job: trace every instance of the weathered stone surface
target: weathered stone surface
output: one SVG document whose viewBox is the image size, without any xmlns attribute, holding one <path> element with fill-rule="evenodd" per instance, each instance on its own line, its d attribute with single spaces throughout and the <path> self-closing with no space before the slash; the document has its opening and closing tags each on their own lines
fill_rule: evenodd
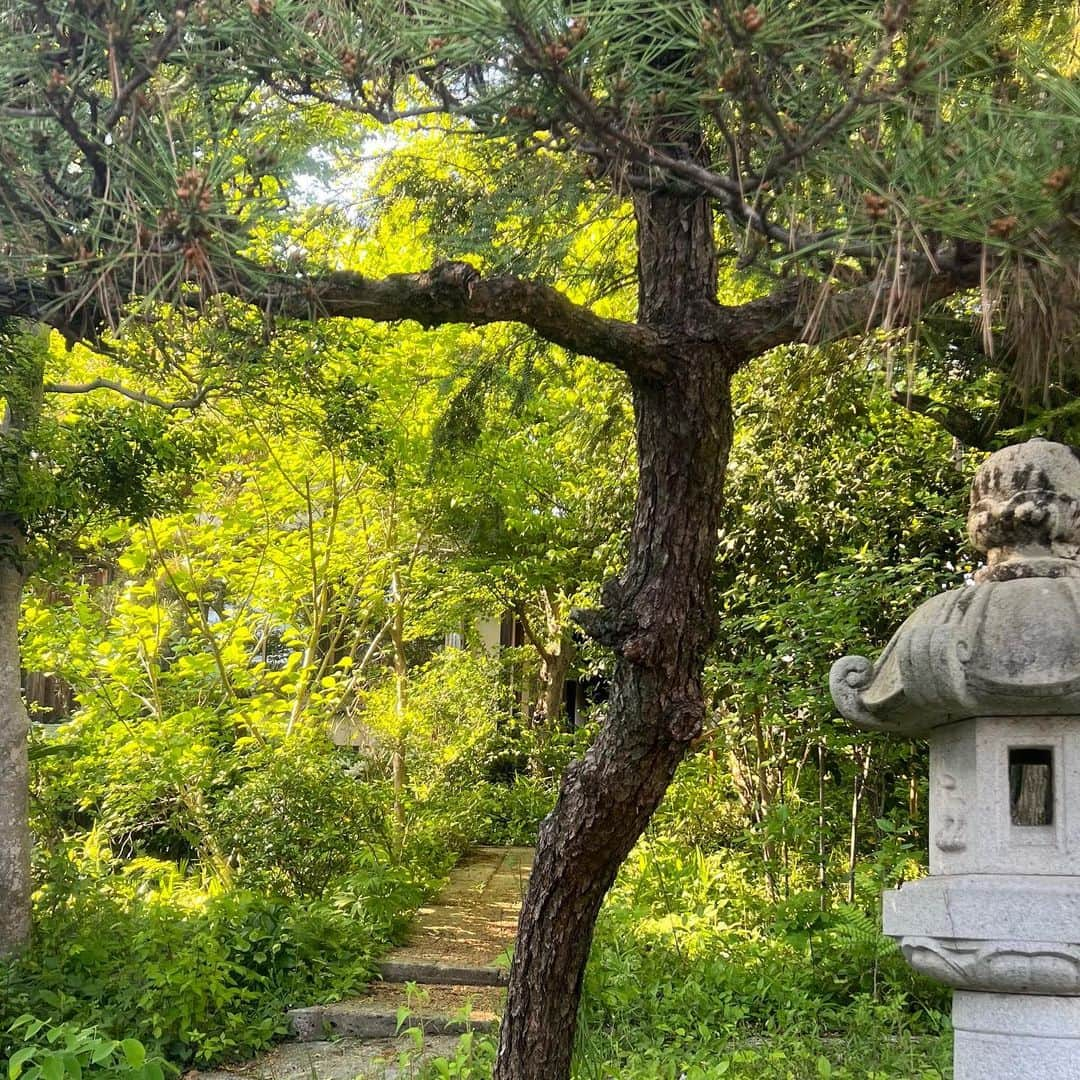
<svg viewBox="0 0 1080 1080">
<path fill-rule="evenodd" d="M 392 1038 L 405 1028 L 419 1028 L 427 1035 L 460 1035 L 470 1030 L 485 1033 L 495 1031 L 498 1023 L 493 1017 L 480 1017 L 466 1021 L 444 1015 L 427 1014 L 414 1011 L 403 1021 L 398 1011 L 359 1003 L 339 1003 L 320 1007 L 290 1010 L 287 1014 L 291 1035 L 300 1042 L 342 1037 L 373 1039 Z"/>
<path fill-rule="evenodd" d="M 1080 998 L 957 991 L 953 1000 L 953 1020 L 955 1044 L 954 1080 L 1075 1080 L 1080 1074 Z"/>
<path fill-rule="evenodd" d="M 876 663 L 861 657 L 845 657 L 833 665 L 829 686 L 843 716 L 864 728 L 918 734 L 972 716 L 1080 715 L 1080 564 L 1075 557 L 1080 547 L 1080 460 L 1071 448 L 1037 439 L 993 454 L 979 471 L 973 488 L 969 528 L 976 547 L 987 555 L 987 564 L 968 586 L 941 594 L 924 603 L 901 627 Z"/>
<path fill-rule="evenodd" d="M 290 1033 L 294 1038 L 301 1042 L 309 1042 L 323 1039 L 327 1033 L 328 1028 L 323 1019 L 323 1006 L 312 1006 L 289 1010 L 286 1015 Z"/>
<path fill-rule="evenodd" d="M 395 1039 L 364 1039 L 344 1038 L 326 1041 L 284 1043 L 254 1062 L 232 1068 L 186 1073 L 186 1080 L 414 1080 L 422 1062 L 436 1056 L 453 1054 L 457 1041 L 457 1036 L 427 1036 L 419 1050 L 410 1036 L 400 1036 Z"/>
<path fill-rule="evenodd" d="M 932 874 L 1021 874 L 1080 875 L 1080 814 L 1070 813 L 1065 801 L 1066 792 L 1080 792 L 1080 724 L 1075 718 L 1042 716 L 1029 718 L 991 717 L 968 720 L 936 729 L 930 733 L 930 869 Z M 1014 805 L 1009 752 L 1035 748 L 1049 753 L 1045 779 L 1047 823 L 1023 826 L 1013 820 Z"/>
<path fill-rule="evenodd" d="M 414 960 L 387 960 L 378 964 L 377 969 L 383 981 L 395 983 L 414 983 L 428 985 L 487 986 L 505 986 L 508 981 L 508 969 L 490 966 L 460 965 Z"/>
<path fill-rule="evenodd" d="M 408 1013 L 405 1027 L 419 1027 L 428 1035 L 457 1035 L 469 1030 L 484 1032 L 494 1030 L 501 1010 L 518 913 L 532 863 L 533 849 L 522 847 L 480 847 L 472 850 L 456 868 L 437 900 L 417 912 L 406 944 L 394 950 L 378 966 L 382 981 L 374 982 L 362 997 L 350 1001 L 290 1010 L 287 1017 L 294 1038 L 302 1042 L 334 1037 L 381 1039 L 396 1035 L 402 1014 Z M 415 992 L 408 984 L 420 984 L 430 989 Z"/>
<path fill-rule="evenodd" d="M 1075 448 L 1037 438 L 997 451 L 979 468 L 973 483 L 968 520 L 968 533 L 975 548 L 987 556 L 987 566 L 975 575 L 975 581 L 1001 581 L 1027 576 L 1080 576 L 1080 567 L 1074 561 L 1080 549 L 1080 452 Z"/>
<path fill-rule="evenodd" d="M 830 675 L 830 688 L 840 713 L 860 727 L 914 735 L 972 716 L 1030 716 L 1050 713 L 1080 713 L 1080 577 L 1041 578 L 1027 577 L 965 586 L 929 599 L 903 624 L 875 664 L 861 657 L 846 657 L 836 662 Z"/>
<path fill-rule="evenodd" d="M 1063 942 L 1080 944 L 1080 877 L 1035 875 L 1013 876 L 973 874 L 961 876 L 931 876 L 907 883 L 883 894 L 883 921 L 885 934 L 898 938 L 909 936 L 938 936 L 948 939 L 989 939 Z"/>
<path fill-rule="evenodd" d="M 937 937 L 908 936 L 898 939 L 904 957 L 915 970 L 952 988 L 1001 993 L 1080 996 L 1080 946 L 1051 942 L 994 940 L 972 940 Z"/>
</svg>

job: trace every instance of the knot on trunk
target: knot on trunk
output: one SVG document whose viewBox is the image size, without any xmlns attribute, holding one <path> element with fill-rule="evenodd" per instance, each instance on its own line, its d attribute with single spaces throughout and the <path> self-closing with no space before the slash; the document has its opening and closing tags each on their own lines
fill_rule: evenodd
<svg viewBox="0 0 1080 1080">
<path fill-rule="evenodd" d="M 675 741 L 681 743 L 689 743 L 699 737 L 703 728 L 704 710 L 703 703 L 699 700 L 685 700 L 673 702 L 666 712 L 668 720 L 668 731 Z"/>
<path fill-rule="evenodd" d="M 620 650 L 622 656 L 629 662 L 637 666 L 655 666 L 659 660 L 660 644 L 655 634 L 637 633 L 626 638 Z"/>
<path fill-rule="evenodd" d="M 419 276 L 419 284 L 423 287 L 429 289 L 434 297 L 452 296 L 456 298 L 462 293 L 467 297 L 471 296 L 474 287 L 481 277 L 479 271 L 468 263 L 457 261 L 440 262 Z"/>
<path fill-rule="evenodd" d="M 647 654 L 651 655 L 656 648 L 646 649 L 643 641 L 640 645 L 631 645 L 633 639 L 642 637 L 641 625 L 626 594 L 626 584 L 619 578 L 610 578 L 603 585 L 601 597 L 602 608 L 594 609 L 573 609 L 572 619 L 596 642 L 612 649 L 636 664 L 644 662 Z"/>
<path fill-rule="evenodd" d="M 571 613 L 572 620 L 592 639 L 599 644 L 614 649 L 620 649 L 627 636 L 628 628 L 619 624 L 605 608 L 591 609 L 574 608 Z"/>
</svg>

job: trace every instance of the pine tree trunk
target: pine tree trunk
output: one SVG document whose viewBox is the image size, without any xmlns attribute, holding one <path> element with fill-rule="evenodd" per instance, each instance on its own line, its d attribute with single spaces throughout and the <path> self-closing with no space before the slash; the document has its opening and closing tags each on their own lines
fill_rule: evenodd
<svg viewBox="0 0 1080 1080">
<path fill-rule="evenodd" d="M 633 378 L 639 475 L 638 492 L 626 570 L 605 588 L 603 613 L 587 628 L 616 651 L 609 717 L 585 757 L 567 770 L 556 807 L 541 828 L 534 868 L 521 917 L 495 1073 L 496 1080 L 564 1080 L 568 1077 L 584 968 L 601 904 L 621 865 L 662 798 L 703 719 L 701 672 L 712 631 L 711 590 L 722 482 L 731 443 L 730 372 L 715 348 L 691 343 L 698 313 L 715 300 L 716 276 L 711 216 L 706 202 L 673 195 L 653 195 L 638 202 L 639 320 L 671 332 L 673 377 L 662 383 Z"/>
<path fill-rule="evenodd" d="M 30 834 L 28 820 L 28 720 L 21 693 L 18 626 L 24 579 L 22 560 L 24 537 L 17 523 L 0 518 L 0 956 L 18 953 L 29 943 L 31 920 Z"/>
</svg>

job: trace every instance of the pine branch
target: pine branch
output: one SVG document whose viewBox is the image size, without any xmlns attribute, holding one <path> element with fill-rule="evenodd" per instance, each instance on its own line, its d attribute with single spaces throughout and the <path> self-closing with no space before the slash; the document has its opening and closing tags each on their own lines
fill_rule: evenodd
<svg viewBox="0 0 1080 1080">
<path fill-rule="evenodd" d="M 145 62 L 141 64 L 133 76 L 124 83 L 114 85 L 114 99 L 102 126 L 107 131 L 112 131 L 124 114 L 131 99 L 154 75 L 170 54 L 187 19 L 190 0 L 181 0 L 175 7 L 171 21 L 155 43 Z M 113 64 L 117 42 L 112 40 L 112 32 L 110 28 L 110 60 Z"/>
<path fill-rule="evenodd" d="M 652 327 L 599 316 L 548 284 L 507 275 L 485 278 L 469 264 L 449 261 L 416 274 L 394 274 L 377 280 L 349 271 L 309 277 L 276 275 L 253 267 L 243 267 L 204 283 L 202 298 L 189 297 L 194 304 L 222 292 L 257 306 L 268 316 L 310 320 L 333 317 L 369 319 L 378 322 L 414 321 L 427 328 L 451 324 L 484 325 L 510 321 L 529 327 L 541 337 L 572 352 L 597 358 L 635 376 L 660 380 L 668 374 L 669 342 Z M 0 283 L 0 315 L 43 319 L 64 333 L 74 330 L 65 320 L 61 298 L 24 283 Z M 80 336 L 86 323 L 84 305 L 74 331 Z"/>
<path fill-rule="evenodd" d="M 717 306 L 715 336 L 727 338 L 739 365 L 778 346 L 803 342 L 818 344 L 861 335 L 878 328 L 890 329 L 915 323 L 924 307 L 980 284 L 980 258 L 964 245 L 957 245 L 949 254 L 940 253 L 933 266 L 927 261 L 914 262 L 893 278 L 878 277 L 867 284 L 841 290 L 805 282 L 788 282 L 766 297 L 735 307 Z"/>
<path fill-rule="evenodd" d="M 394 274 L 378 280 L 347 271 L 319 277 L 265 276 L 254 270 L 216 283 L 216 289 L 259 307 L 267 316 L 306 320 L 335 317 L 367 319 L 378 322 L 414 321 L 426 328 L 455 324 L 484 325 L 509 321 L 529 327 L 544 339 L 577 354 L 591 356 L 636 377 L 662 381 L 670 375 L 669 357 L 680 345 L 652 327 L 599 316 L 545 283 L 506 275 L 484 279 L 471 265 L 451 261 L 417 274 Z M 803 282 L 787 283 L 766 297 L 733 307 L 715 305 L 702 315 L 695 337 L 698 343 L 713 340 L 737 367 L 778 345 L 835 340 L 911 323 L 925 306 L 979 283 L 980 260 L 961 245 L 947 256 L 942 255 L 933 267 L 924 261 L 905 269 L 899 299 L 894 286 L 880 279 L 841 292 Z M 0 285 L 0 315 L 39 317 L 49 308 L 46 298 L 27 285 Z M 203 401 L 205 390 L 184 402 L 166 402 L 100 379 L 89 385 L 48 387 L 54 393 L 78 393 L 104 388 L 159 407 L 194 408 Z M 54 312 L 49 323 L 64 331 L 63 319 Z M 205 289 L 204 300 L 215 290 Z"/>
<path fill-rule="evenodd" d="M 530 64 L 561 93 L 573 111 L 573 121 L 598 141 L 593 153 L 598 158 L 620 159 L 659 170 L 714 198 L 723 209 L 739 223 L 779 245 L 789 255 L 820 248 L 843 235 L 836 231 L 804 232 L 769 221 L 759 208 L 746 200 L 745 181 L 737 175 L 725 176 L 687 157 L 671 153 L 615 122 L 589 94 L 558 65 L 547 62 L 541 45 L 524 23 L 517 22 L 515 28 Z M 737 167 L 737 152 L 733 160 Z"/>
<path fill-rule="evenodd" d="M 5 282 L 0 279 L 0 318 L 17 318 L 36 319 L 42 316 L 49 304 L 49 298 L 42 289 L 25 282 Z"/>
<path fill-rule="evenodd" d="M 891 400 L 911 412 L 924 416 L 932 420 L 966 447 L 982 450 L 991 450 L 993 441 L 999 430 L 1018 425 L 1025 418 L 1021 410 L 1007 409 L 1003 402 L 995 413 L 982 418 L 957 405 L 936 400 L 926 395 L 897 390 L 891 393 Z"/>
<path fill-rule="evenodd" d="M 579 354 L 591 356 L 636 376 L 661 379 L 668 373 L 667 343 L 659 332 L 647 326 L 601 317 L 546 283 L 505 275 L 486 279 L 468 263 L 441 263 L 422 273 L 392 275 L 378 280 L 345 271 L 318 278 L 281 278 L 222 286 L 225 291 L 261 307 L 268 315 L 304 319 L 328 317 L 362 318 L 380 322 L 414 321 L 427 328 L 455 323 L 478 325 L 512 321 L 529 327 L 544 339 Z"/>
</svg>

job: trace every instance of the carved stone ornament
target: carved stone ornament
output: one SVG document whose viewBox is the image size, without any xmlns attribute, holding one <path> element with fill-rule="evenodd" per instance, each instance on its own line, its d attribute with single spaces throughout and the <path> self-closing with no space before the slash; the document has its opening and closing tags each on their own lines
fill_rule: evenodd
<svg viewBox="0 0 1080 1080">
<path fill-rule="evenodd" d="M 945 772 L 937 781 L 941 796 L 942 820 L 933 840 L 940 851 L 951 853 L 966 851 L 967 811 L 965 801 L 959 793 L 956 778 Z"/>
<path fill-rule="evenodd" d="M 979 990 L 988 992 L 1080 996 L 1080 945 L 1047 942 L 949 939 L 932 937 L 906 936 L 898 940 L 906 961 L 920 973 L 956 989 Z"/>
<path fill-rule="evenodd" d="M 986 555 L 986 563 L 969 585 L 937 595 L 919 607 L 898 630 L 876 663 L 854 655 L 837 660 L 830 673 L 830 689 L 841 715 L 864 728 L 915 734 L 970 716 L 1035 716 L 1045 713 L 1052 701 L 1054 714 L 1080 713 L 1080 475 L 1080 450 L 1038 438 L 994 453 L 976 472 L 967 527 L 975 548 Z"/>
</svg>

